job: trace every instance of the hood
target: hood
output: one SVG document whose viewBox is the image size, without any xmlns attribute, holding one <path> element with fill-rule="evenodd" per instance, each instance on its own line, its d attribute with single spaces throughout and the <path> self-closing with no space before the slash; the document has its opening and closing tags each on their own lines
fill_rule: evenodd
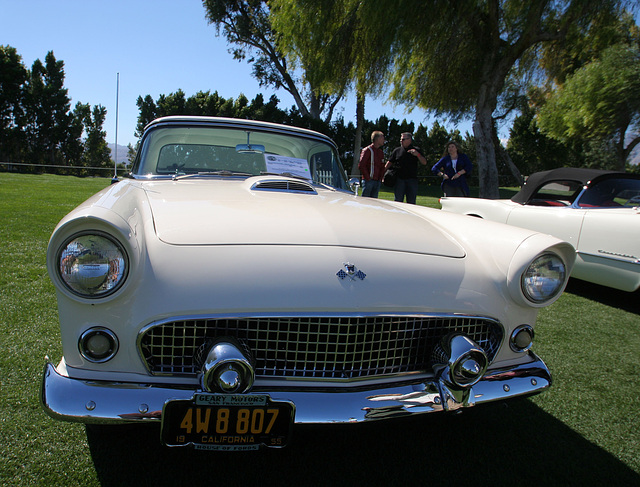
<svg viewBox="0 0 640 487">
<path fill-rule="evenodd" d="M 465 256 L 464 249 L 448 234 L 427 220 L 413 213 L 404 205 L 327 190 L 284 178 L 254 178 L 241 181 L 230 179 L 188 179 L 173 181 L 156 181 L 143 184 L 152 210 L 157 237 L 162 241 L 174 245 L 257 245 L 336 246 L 398 251 L 460 258 Z M 289 181 L 301 187 L 307 187 L 309 191 L 261 190 L 260 186 L 270 182 L 279 183 Z"/>
</svg>

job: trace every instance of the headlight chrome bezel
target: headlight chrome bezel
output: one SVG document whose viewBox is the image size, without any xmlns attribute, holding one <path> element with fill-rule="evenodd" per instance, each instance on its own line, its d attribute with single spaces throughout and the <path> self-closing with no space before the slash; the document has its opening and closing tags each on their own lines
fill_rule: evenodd
<svg viewBox="0 0 640 487">
<path fill-rule="evenodd" d="M 531 303 L 535 305 L 543 305 L 553 300 L 560 295 L 568 279 L 567 266 L 564 260 L 554 252 L 548 251 L 542 253 L 535 257 L 523 271 L 520 280 L 520 284 L 521 290 L 525 298 Z M 558 273 L 558 278 L 548 274 L 542 276 L 540 271 L 550 271 Z M 552 286 L 548 292 L 546 289 L 551 282 Z"/>
<path fill-rule="evenodd" d="M 94 300 L 104 298 L 112 295 L 122 288 L 129 275 L 130 261 L 129 256 L 124 245 L 114 236 L 104 232 L 88 230 L 76 233 L 65 239 L 58 249 L 56 256 L 56 272 L 60 283 L 64 290 L 77 297 Z M 115 256 L 105 258 L 108 262 L 99 262 L 95 261 L 83 264 L 83 268 L 79 270 L 68 271 L 66 277 L 64 268 L 63 259 L 77 259 L 82 252 L 69 250 L 73 243 L 78 242 L 82 239 L 88 239 L 92 237 L 99 241 L 101 238 L 103 247 L 113 246 L 109 249 L 99 248 L 97 252 L 115 252 Z M 72 271 L 76 273 L 75 282 L 70 278 Z M 92 281 L 99 285 L 86 285 Z"/>
</svg>

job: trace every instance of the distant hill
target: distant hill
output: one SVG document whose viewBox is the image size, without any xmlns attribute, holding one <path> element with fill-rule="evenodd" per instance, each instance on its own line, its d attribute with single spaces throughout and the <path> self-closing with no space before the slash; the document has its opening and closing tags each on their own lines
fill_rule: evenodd
<svg viewBox="0 0 640 487">
<path fill-rule="evenodd" d="M 128 153 L 128 147 L 118 144 L 117 155 L 117 159 L 116 164 L 123 164 L 127 165 L 129 162 L 127 157 Z M 114 160 L 115 152 L 115 144 L 111 143 L 107 144 L 111 152 L 111 160 Z"/>
</svg>

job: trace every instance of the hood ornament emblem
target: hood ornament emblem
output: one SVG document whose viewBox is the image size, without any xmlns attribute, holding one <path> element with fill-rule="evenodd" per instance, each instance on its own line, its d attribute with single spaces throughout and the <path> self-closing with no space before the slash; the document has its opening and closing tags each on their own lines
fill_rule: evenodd
<svg viewBox="0 0 640 487">
<path fill-rule="evenodd" d="M 348 263 L 343 263 L 343 268 L 338 271 L 336 275 L 342 280 L 346 279 L 347 277 L 354 281 L 357 279 L 361 280 L 365 280 L 366 274 L 360 270 L 358 270 L 354 264 Z"/>
</svg>

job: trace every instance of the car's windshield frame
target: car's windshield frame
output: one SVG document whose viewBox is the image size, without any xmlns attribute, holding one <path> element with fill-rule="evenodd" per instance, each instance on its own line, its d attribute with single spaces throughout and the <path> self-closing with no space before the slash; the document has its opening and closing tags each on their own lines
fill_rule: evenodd
<svg viewBox="0 0 640 487">
<path fill-rule="evenodd" d="M 281 175 L 305 180 L 316 185 L 325 185 L 339 190 L 350 191 L 346 173 L 338 155 L 337 147 L 330 138 L 316 132 L 273 124 L 227 119 L 190 119 L 168 120 L 159 119 L 145 130 L 131 174 L 135 178 L 153 179 L 193 177 L 222 178 L 244 178 L 263 175 Z"/>
</svg>

